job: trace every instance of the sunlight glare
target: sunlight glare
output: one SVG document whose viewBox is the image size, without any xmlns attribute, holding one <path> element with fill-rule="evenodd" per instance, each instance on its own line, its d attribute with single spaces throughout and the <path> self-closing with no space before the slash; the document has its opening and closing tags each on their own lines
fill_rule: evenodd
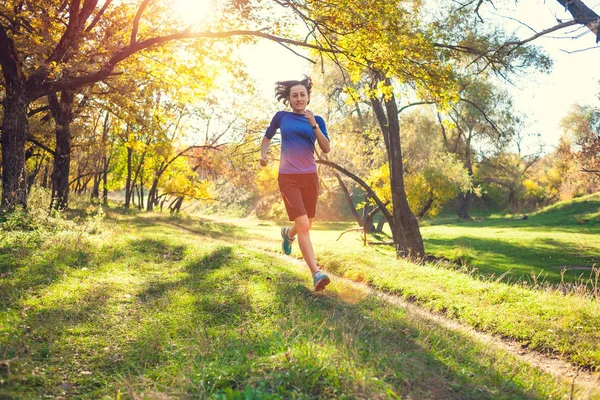
<svg viewBox="0 0 600 400">
<path fill-rule="evenodd" d="M 214 0 L 175 0 L 175 9 L 180 18 L 187 24 L 191 25 L 194 24 L 198 24 L 206 21 L 214 9 Z"/>
</svg>

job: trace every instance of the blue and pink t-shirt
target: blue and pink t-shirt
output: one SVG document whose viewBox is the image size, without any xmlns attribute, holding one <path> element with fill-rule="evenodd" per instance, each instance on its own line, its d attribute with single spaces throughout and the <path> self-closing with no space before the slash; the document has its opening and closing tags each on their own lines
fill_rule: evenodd
<svg viewBox="0 0 600 400">
<path fill-rule="evenodd" d="M 265 137 L 272 139 L 278 129 L 281 131 L 281 154 L 280 159 L 279 174 L 307 174 L 317 172 L 317 168 L 314 155 L 316 138 L 315 134 L 307 118 L 302 114 L 284 111 L 279 111 L 275 115 L 265 133 Z M 315 116 L 315 120 L 325 137 L 329 140 L 324 120 L 319 116 Z"/>
</svg>

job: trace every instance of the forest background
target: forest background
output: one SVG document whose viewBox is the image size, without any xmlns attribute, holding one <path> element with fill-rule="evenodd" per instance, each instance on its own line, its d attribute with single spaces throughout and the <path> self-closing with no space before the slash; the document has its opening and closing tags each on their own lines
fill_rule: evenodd
<svg viewBox="0 0 600 400">
<path fill-rule="evenodd" d="M 326 157 L 318 153 L 321 176 L 320 218 L 326 220 L 356 220 L 361 226 L 380 231 L 387 221 L 399 253 L 424 254 L 417 221 L 455 210 L 462 220 L 476 215 L 527 213 L 556 202 L 599 191 L 599 116 L 597 104 L 574 104 L 561 115 L 562 134 L 553 148 L 543 144 L 544 131 L 526 113 L 518 94 L 523 82 L 552 70 L 553 59 L 537 44 L 541 37 L 559 34 L 572 39 L 567 51 L 590 54 L 597 51 L 597 13 L 581 2 L 571 5 L 518 2 L 555 18 L 555 25 L 534 29 L 518 11 L 507 8 L 515 2 L 492 4 L 484 1 L 444 4 L 435 1 L 389 2 L 368 6 L 357 0 L 331 3 L 284 1 L 145 1 L 4 2 L 2 6 L 2 130 L 3 208 L 26 206 L 31 192 L 46 191 L 50 209 L 66 209 L 73 193 L 89 195 L 92 201 L 107 202 L 110 194 L 127 208 L 179 210 L 193 199 L 195 210 L 271 219 L 285 216 L 276 185 L 277 162 L 262 170 L 257 166 L 258 142 L 273 113 L 282 107 L 264 88 L 265 74 L 257 74 L 257 64 L 272 72 L 274 66 L 291 79 L 302 72 L 313 77 L 315 90 L 310 106 L 327 120 L 334 150 Z M 258 42 L 276 44 L 296 59 L 256 51 Z M 566 81 L 587 75 L 573 71 Z"/>
</svg>

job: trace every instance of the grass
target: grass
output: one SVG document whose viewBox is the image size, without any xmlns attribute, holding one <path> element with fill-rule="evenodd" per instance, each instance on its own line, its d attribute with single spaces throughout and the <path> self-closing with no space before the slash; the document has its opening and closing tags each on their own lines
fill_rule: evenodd
<svg viewBox="0 0 600 400">
<path fill-rule="evenodd" d="M 409 398 L 501 399 L 568 398 L 573 390 L 568 379 L 556 379 L 509 354 L 382 299 L 356 286 L 337 281 L 323 295 L 312 292 L 307 269 L 268 251 L 279 245 L 269 239 L 278 233 L 272 224 L 237 226 L 190 218 L 172 218 L 157 214 L 118 213 L 111 210 L 102 224 L 83 219 L 77 224 L 50 229 L 1 231 L 0 245 L 0 398 L 28 399 L 33 398 L 204 398 L 227 399 L 278 398 Z M 315 230 L 316 238 L 331 235 L 329 230 Z M 360 246 L 349 257 L 359 258 Z"/>
<path fill-rule="evenodd" d="M 432 311 L 442 313 L 477 329 L 516 340 L 522 345 L 553 355 L 560 355 L 585 368 L 600 370 L 600 308 L 598 304 L 600 293 L 597 280 L 586 280 L 578 285 L 576 279 L 563 287 L 544 284 L 536 271 L 536 278 L 511 280 L 502 275 L 508 269 L 499 269 L 486 275 L 477 270 L 436 263 L 420 265 L 403 260 L 395 260 L 392 248 L 379 246 L 363 247 L 359 234 L 346 234 L 337 242 L 338 234 L 351 225 L 331 224 L 317 224 L 311 232 L 318 262 L 323 268 L 350 279 L 368 284 L 378 289 L 401 296 Z M 280 244 L 279 232 L 276 224 L 258 224 L 256 220 L 230 220 L 233 225 L 243 227 L 246 237 L 238 240 L 245 240 L 253 246 L 278 253 Z M 562 245 L 549 247 L 549 252 L 558 258 L 562 250 Z M 513 253 L 521 250 L 516 244 L 499 244 L 513 248 Z M 592 279 L 598 279 L 600 270 L 595 270 Z M 297 247 L 292 255 L 300 257 Z"/>
<path fill-rule="evenodd" d="M 534 284 L 545 283 L 557 285 L 563 282 L 573 284 L 585 282 L 594 277 L 591 267 L 600 265 L 600 194 L 594 194 L 569 201 L 558 203 L 529 216 L 527 220 L 521 220 L 495 216 L 482 221 L 460 221 L 455 218 L 447 218 L 431 222 L 421 229 L 427 252 L 473 268 L 477 268 L 477 272 L 488 277 L 504 275 L 506 279 L 514 282 L 525 281 Z"/>
</svg>

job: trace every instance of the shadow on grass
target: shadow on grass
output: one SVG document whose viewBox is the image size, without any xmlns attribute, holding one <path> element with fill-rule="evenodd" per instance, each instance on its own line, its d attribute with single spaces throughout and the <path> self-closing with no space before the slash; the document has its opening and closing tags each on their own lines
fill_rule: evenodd
<svg viewBox="0 0 600 400">
<path fill-rule="evenodd" d="M 167 261 L 178 261 L 183 259 L 186 246 L 184 245 L 175 245 L 168 243 L 164 240 L 160 240 L 148 238 L 140 239 L 130 241 L 128 246 L 129 250 L 138 253 L 141 258 L 148 261 L 162 262 Z"/>
<path fill-rule="evenodd" d="M 216 239 L 223 239 L 227 240 L 240 239 L 248 239 L 252 237 L 251 235 L 247 233 L 246 229 L 232 224 L 226 223 L 215 222 L 207 220 L 195 218 L 184 219 L 176 217 L 172 217 L 170 218 L 160 219 L 159 222 L 171 225 L 197 235 L 207 236 Z"/>
<path fill-rule="evenodd" d="M 308 274 L 292 272 L 277 258 L 228 246 L 218 246 L 206 253 L 191 258 L 158 279 L 139 272 L 142 288 L 129 298 L 123 296 L 123 288 L 113 286 L 82 291 L 75 302 L 64 306 L 60 300 L 39 310 L 29 310 L 20 329 L 9 338 L 7 345 L 20 348 L 10 374 L 0 370 L 0 376 L 6 383 L 0 387 L 0 397 L 65 396 L 96 398 L 115 395 L 119 389 L 132 397 L 152 397 L 156 394 L 190 398 L 225 396 L 229 398 L 298 397 L 328 398 L 351 397 L 368 398 L 398 395 L 408 398 L 484 399 L 489 398 L 546 398 L 548 394 L 521 387 L 481 356 L 481 347 L 467 338 L 437 325 L 422 329 L 423 322 L 411 320 L 402 308 L 389 305 L 372 296 L 350 296 L 333 292 L 318 295 L 307 287 Z M 163 246 L 145 242 L 150 248 L 164 250 Z"/>
<path fill-rule="evenodd" d="M 482 220 L 465 220 L 454 217 L 441 218 L 427 221 L 423 226 L 438 226 L 442 225 L 454 227 L 485 228 L 513 229 L 515 228 L 526 231 L 538 231 L 541 229 L 547 229 L 555 232 L 578 233 L 595 234 L 600 233 L 600 222 L 593 220 L 588 221 L 583 219 L 581 215 L 573 215 L 566 213 L 563 215 L 549 212 L 546 214 L 535 215 L 525 220 L 509 218 L 501 218 L 495 217 Z"/>
<path fill-rule="evenodd" d="M 561 266 L 581 265 L 590 267 L 595 264 L 600 262 L 600 257 L 596 258 L 591 255 L 581 256 L 578 250 L 562 242 L 552 239 L 543 239 L 535 246 L 520 245 L 502 240 L 497 240 L 463 236 L 445 239 L 439 238 L 424 238 L 425 247 L 438 246 L 446 249 L 463 248 L 464 255 L 457 254 L 465 259 L 453 260 L 460 263 L 475 264 L 478 273 L 486 277 L 497 277 L 511 270 L 509 283 L 516 283 L 520 280 L 529 281 L 533 271 L 537 276 L 541 272 L 544 279 L 550 283 L 557 284 L 561 282 Z M 582 271 L 573 270 L 567 270 L 564 276 L 566 282 L 577 282 Z"/>
<path fill-rule="evenodd" d="M 46 287 L 55 283 L 64 277 L 68 270 L 84 268 L 92 268 L 96 265 L 97 259 L 96 249 L 86 245 L 85 241 L 79 242 L 68 238 L 58 244 L 43 249 L 38 246 L 44 241 L 39 242 L 37 247 L 27 246 L 20 248 L 0 248 L 0 310 L 4 311 L 10 304 L 28 294 L 37 292 Z"/>
<path fill-rule="evenodd" d="M 359 226 L 354 222 L 322 222 L 320 221 L 312 225 L 311 230 L 322 231 L 327 231 L 331 230 L 338 231 L 342 231 L 353 228 L 357 228 Z M 287 222 L 286 225 L 291 225 L 291 222 Z"/>
<path fill-rule="evenodd" d="M 146 214 L 133 214 L 131 215 L 115 212 L 116 216 L 111 217 L 115 220 L 124 222 L 129 226 L 141 229 L 148 228 L 156 228 L 157 224 L 163 224 L 172 227 L 176 227 L 194 234 L 205 236 L 215 239 L 241 239 L 250 237 L 245 228 L 228 223 L 222 222 L 215 222 L 210 220 L 197 217 L 193 217 L 174 215 L 164 215 L 156 213 Z"/>
</svg>

